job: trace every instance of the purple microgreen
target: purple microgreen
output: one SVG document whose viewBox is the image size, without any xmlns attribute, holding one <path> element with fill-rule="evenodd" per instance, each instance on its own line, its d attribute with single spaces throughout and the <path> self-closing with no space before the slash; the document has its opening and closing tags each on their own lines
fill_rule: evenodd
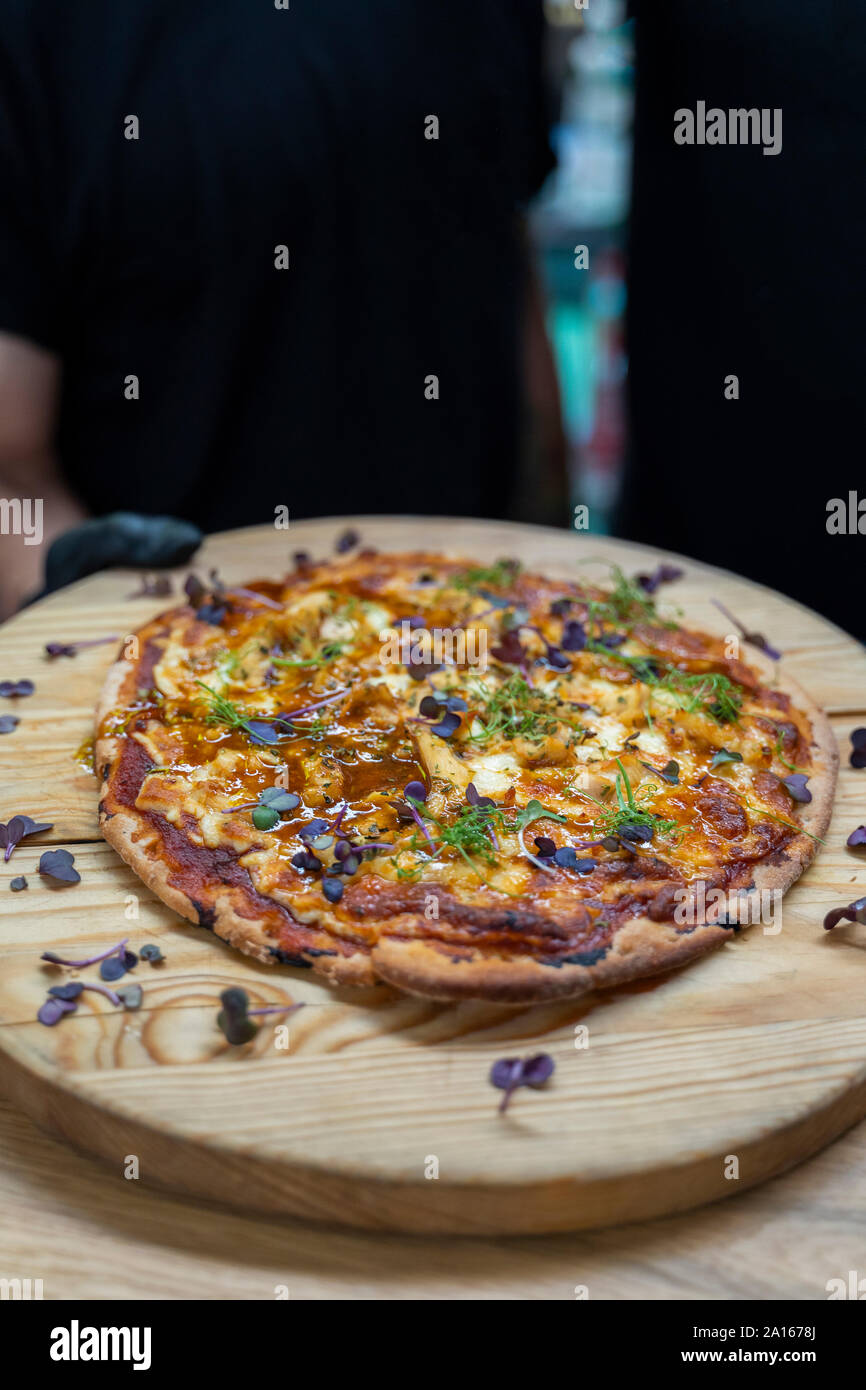
<svg viewBox="0 0 866 1390">
<path fill-rule="evenodd" d="M 500 1114 L 505 1112 L 513 1092 L 520 1086 L 528 1086 L 534 1089 L 542 1087 L 553 1073 L 555 1066 L 554 1059 L 547 1054 L 541 1053 L 523 1059 L 509 1058 L 499 1060 L 493 1064 L 489 1076 L 490 1084 L 504 1092 L 499 1108 Z"/>
<path fill-rule="evenodd" d="M 138 959 L 135 953 L 125 950 L 115 955 L 109 956 L 101 962 L 99 972 L 102 979 L 108 982 L 116 980 L 135 967 Z"/>
<path fill-rule="evenodd" d="M 81 986 L 83 990 L 99 993 L 105 997 L 116 1007 L 120 1007 L 122 1001 L 119 994 L 104 986 L 93 983 L 86 983 Z M 101 974 L 107 962 L 104 962 L 100 972 Z"/>
<path fill-rule="evenodd" d="M 0 718 L 0 734 L 8 734 L 14 731 L 20 722 L 17 716 L 11 715 L 2 715 Z"/>
<path fill-rule="evenodd" d="M 426 679 L 442 669 L 442 663 L 430 662 L 417 657 L 410 650 L 408 660 L 405 664 L 407 673 L 411 679 L 419 682 Z"/>
<path fill-rule="evenodd" d="M 317 851 L 321 851 L 330 848 L 334 843 L 334 836 L 330 833 L 324 833 L 315 837 L 311 843 L 312 848 Z"/>
<path fill-rule="evenodd" d="M 320 818 L 314 818 L 298 831 L 299 838 L 308 843 L 329 829 L 328 822 Z"/>
<path fill-rule="evenodd" d="M 61 883 L 74 884 L 80 882 L 80 874 L 73 868 L 74 856 L 68 851 L 64 849 L 48 850 L 41 856 L 38 867 L 38 872 L 43 876 Z"/>
<path fill-rule="evenodd" d="M 620 840 L 628 847 L 650 843 L 655 833 L 653 823 L 636 820 L 620 825 L 617 829 L 617 834 Z"/>
<path fill-rule="evenodd" d="M 260 605 L 282 612 L 283 608 L 282 604 L 254 590 L 238 586 L 234 586 L 228 591 L 232 595 L 238 595 Z"/>
<path fill-rule="evenodd" d="M 192 607 L 197 608 L 202 604 L 207 596 L 207 589 L 200 579 L 194 573 L 190 573 L 185 580 L 183 587 L 183 591 L 188 599 Z"/>
<path fill-rule="evenodd" d="M 825 916 L 823 924 L 825 930 L 831 930 L 842 920 L 866 924 L 866 896 L 844 907 L 833 909 Z"/>
<path fill-rule="evenodd" d="M 436 844 L 429 832 L 424 821 L 418 812 L 417 804 L 422 804 L 426 800 L 427 792 L 422 783 L 418 781 L 410 781 L 403 791 L 413 819 L 424 835 L 432 850 L 436 851 Z"/>
<path fill-rule="evenodd" d="M 141 959 L 153 965 L 163 961 L 165 958 L 159 946 L 154 943 L 145 943 L 140 949 L 139 954 Z"/>
<path fill-rule="evenodd" d="M 145 597 L 169 596 L 173 591 L 171 579 L 165 575 L 151 575 L 144 574 L 141 576 L 139 589 L 127 595 L 127 599 L 135 599 Z"/>
<path fill-rule="evenodd" d="M 663 769 L 659 770 L 643 760 L 639 760 L 642 767 L 654 775 L 659 777 L 669 785 L 679 785 L 679 766 L 674 760 L 670 760 Z"/>
<path fill-rule="evenodd" d="M 595 645 L 606 649 L 612 651 L 623 645 L 627 639 L 626 634 L 611 631 L 602 634 L 594 639 Z"/>
<path fill-rule="evenodd" d="M 535 836 L 534 842 L 538 856 L 546 858 L 555 856 L 557 847 L 554 841 L 548 837 L 544 836 Z"/>
<path fill-rule="evenodd" d="M 466 800 L 469 805 L 475 806 L 486 809 L 494 808 L 495 803 L 492 798 L 480 795 L 474 783 L 470 783 L 466 789 Z"/>
<path fill-rule="evenodd" d="M 807 788 L 808 775 L 796 773 L 781 779 L 782 784 L 787 790 L 794 801 L 805 804 L 812 801 L 812 792 Z"/>
<path fill-rule="evenodd" d="M 578 652 L 584 649 L 586 644 L 586 632 L 582 623 L 575 619 L 564 622 L 560 646 L 565 651 Z"/>
<path fill-rule="evenodd" d="M 555 850 L 554 861 L 557 866 L 583 874 L 591 872 L 597 865 L 597 861 L 592 858 L 578 858 L 573 846 L 563 846 Z"/>
<path fill-rule="evenodd" d="M 419 814 L 414 804 L 410 801 L 409 803 L 412 816 L 418 826 L 421 830 L 431 849 L 435 852 L 436 848 L 436 844 L 429 832 L 423 820 Z"/>
<path fill-rule="evenodd" d="M 293 563 L 296 569 L 306 569 L 311 567 L 313 563 L 310 553 L 306 551 L 295 551 L 292 557 Z"/>
<path fill-rule="evenodd" d="M 16 846 L 23 838 L 52 829 L 53 823 L 39 823 L 24 815 L 14 815 L 6 825 L 0 823 L 0 847 L 5 847 L 4 860 L 9 860 Z"/>
<path fill-rule="evenodd" d="M 48 998 L 41 1006 L 37 1013 L 37 1020 L 45 1026 L 54 1026 L 67 1014 L 74 1012 L 77 1007 L 76 1001 L 54 998 Z"/>
<path fill-rule="evenodd" d="M 258 1032 L 258 1027 L 249 1017 L 249 1000 L 245 991 L 238 987 L 230 987 L 222 992 L 220 996 L 223 1007 L 217 1017 L 217 1024 L 230 1044 L 235 1045 L 242 1045 L 252 1040 Z"/>
<path fill-rule="evenodd" d="M 300 805 L 300 797 L 279 786 L 272 786 L 264 789 L 261 793 L 259 799 L 260 804 L 281 812 L 294 810 Z"/>
<path fill-rule="evenodd" d="M 265 1016 L 273 1014 L 286 1014 L 294 1012 L 306 1006 L 303 1001 L 293 1003 L 259 1007 L 248 1010 L 248 1016 Z"/>
<path fill-rule="evenodd" d="M 277 721 L 271 721 L 253 718 L 245 721 L 243 727 L 253 740 L 268 745 L 276 744 L 283 735 L 281 730 L 277 727 Z"/>
<path fill-rule="evenodd" d="M 538 800 L 533 798 L 528 802 L 527 806 L 518 812 L 514 828 L 517 832 L 517 839 L 523 854 L 537 867 L 547 873 L 554 873 L 553 868 L 537 855 L 533 855 L 526 846 L 524 836 L 525 831 L 531 824 L 540 819 L 547 819 L 560 823 L 565 823 L 566 817 L 549 812 Z"/>
<path fill-rule="evenodd" d="M 450 737 L 459 728 L 462 721 L 457 711 L 464 711 L 469 707 L 461 697 L 445 695 L 438 693 L 424 695 L 419 704 L 419 716 L 412 718 L 412 722 L 421 722 L 425 719 L 439 721 L 430 725 L 432 731 L 444 739 Z"/>
<path fill-rule="evenodd" d="M 503 664 L 521 667 L 526 667 L 527 655 L 520 642 L 518 629 L 513 628 L 506 631 L 497 645 L 491 648 L 491 655 Z"/>
<path fill-rule="evenodd" d="M 573 604 L 574 600 L 569 597 L 562 597 L 553 601 L 550 605 L 549 611 L 552 616 L 564 617 Z"/>
<path fill-rule="evenodd" d="M 26 877 L 22 876 L 15 876 L 10 882 L 10 890 L 14 892 L 21 891 L 28 888 L 28 883 Z"/>
<path fill-rule="evenodd" d="M 84 983 L 75 981 L 65 984 L 51 987 L 48 991 L 48 995 L 67 1001 L 77 999 L 81 994 L 84 988 Z"/>
<path fill-rule="evenodd" d="M 855 848 L 861 846 L 866 846 L 866 825 L 860 825 L 849 836 L 846 842 L 847 846 L 851 848 Z"/>
<path fill-rule="evenodd" d="M 635 575 L 635 583 L 647 594 L 654 594 L 661 584 L 673 582 L 681 578 L 684 572 L 681 568 L 668 564 L 660 564 L 655 570 L 648 574 L 642 573 Z"/>
<path fill-rule="evenodd" d="M 44 649 L 46 657 L 53 658 L 61 656 L 73 657 L 82 649 L 119 641 L 119 635 L 110 635 L 106 637 L 73 643 L 51 642 L 46 644 Z"/>
<path fill-rule="evenodd" d="M 343 894 L 343 884 L 336 878 L 332 877 L 323 879 L 322 888 L 323 894 L 328 901 L 335 904 L 339 902 Z M 345 872 L 351 872 L 355 871 L 347 868 Z M 346 865 L 350 862 L 346 860 Z"/>
<path fill-rule="evenodd" d="M 546 642 L 546 639 L 542 638 L 545 643 L 545 655 L 542 659 L 547 666 L 554 670 L 565 671 L 571 669 L 571 663 L 568 658 L 560 648 Z"/>
<path fill-rule="evenodd" d="M 711 770 L 723 765 L 743 762 L 743 756 L 738 752 L 720 748 L 714 755 L 710 765 Z"/>
<path fill-rule="evenodd" d="M 716 598 L 711 601 L 737 629 L 745 641 L 762 651 L 773 660 L 781 660 L 782 653 L 776 650 L 762 634 L 748 631 L 744 625 Z"/>
<path fill-rule="evenodd" d="M 118 1001 L 126 1010 L 133 1011 L 140 1008 L 143 1000 L 143 990 L 141 985 L 137 984 L 131 984 L 117 991 L 116 997 Z"/>
<path fill-rule="evenodd" d="M 8 680 L 0 681 L 0 697 L 9 698 L 21 698 L 31 696 L 35 690 L 35 686 L 33 681 L 28 679 L 24 679 L 17 681 L 10 681 Z"/>
<path fill-rule="evenodd" d="M 230 605 L 225 598 L 225 588 L 216 571 L 211 569 L 209 573 L 210 585 L 205 585 L 194 573 L 190 573 L 184 583 L 183 589 L 191 607 L 195 610 L 197 618 L 217 627 L 226 615 Z M 218 601 L 212 602 L 215 597 Z"/>
<path fill-rule="evenodd" d="M 327 697 L 296 710 L 277 717 L 276 722 L 285 722 L 300 716 L 306 715 L 313 712 L 342 698 L 349 692 L 349 687 L 342 689 Z"/>
<path fill-rule="evenodd" d="M 336 554 L 344 554 L 360 545 L 360 536 L 357 530 L 348 527 L 337 539 L 335 545 Z"/>
<path fill-rule="evenodd" d="M 314 872 L 320 870 L 322 867 L 321 861 L 309 850 L 300 850 L 292 856 L 291 862 L 294 867 L 300 870 Z"/>
<path fill-rule="evenodd" d="M 81 969 L 100 962 L 125 950 L 129 938 L 124 938 L 118 943 L 93 956 L 79 960 L 70 960 L 59 956 L 52 952 L 44 952 L 40 958 L 50 963 L 77 969 Z"/>
<path fill-rule="evenodd" d="M 850 735 L 850 741 L 852 745 L 852 750 L 849 761 L 851 766 L 856 769 L 866 768 L 866 728 L 860 727 L 853 730 Z"/>
<path fill-rule="evenodd" d="M 436 723 L 430 726 L 432 732 L 444 739 L 450 738 L 461 725 L 461 720 L 459 715 L 452 712 L 448 712 Z"/>
</svg>

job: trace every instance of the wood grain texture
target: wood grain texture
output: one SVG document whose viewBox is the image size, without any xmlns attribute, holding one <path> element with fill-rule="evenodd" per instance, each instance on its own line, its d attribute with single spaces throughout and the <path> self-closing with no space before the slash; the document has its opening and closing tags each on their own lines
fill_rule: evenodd
<svg viewBox="0 0 866 1390">
<path fill-rule="evenodd" d="M 0 1100 L 0 1276 L 42 1278 L 45 1299 L 273 1300 L 285 1288 L 293 1300 L 575 1300 L 575 1286 L 585 1286 L 590 1300 L 827 1299 L 826 1281 L 863 1268 L 866 1221 L 866 1121 L 790 1173 L 749 1192 L 734 1192 L 727 1201 L 659 1220 L 589 1232 L 532 1237 L 416 1237 L 332 1229 L 287 1219 L 264 1218 L 155 1191 L 140 1181 L 125 1180 L 117 1166 L 95 1161 L 35 1128 L 18 1109 Z"/>
<path fill-rule="evenodd" d="M 683 610 L 685 623 L 725 633 L 729 625 L 710 601 L 716 595 L 751 629 L 765 632 L 785 653 L 785 669 L 831 712 L 843 759 L 836 810 L 824 850 L 784 901 L 779 933 L 753 927 L 684 971 L 576 1001 L 522 1010 L 487 1004 L 441 1005 L 382 989 L 361 993 L 330 989 L 304 971 L 261 966 L 179 919 L 153 897 L 96 834 L 96 783 L 76 762 L 113 644 L 47 663 L 39 655 L 45 641 L 127 634 L 172 600 L 127 600 L 136 577 L 117 572 L 95 576 L 20 614 L 0 631 L 0 676 L 34 678 L 38 693 L 19 707 L 20 727 L 0 743 L 0 820 L 20 811 L 56 823 L 41 839 L 73 848 L 82 883 L 51 888 L 36 873 L 40 845 L 22 844 L 0 874 L 0 1062 L 8 1093 L 42 1123 L 118 1165 L 130 1151 L 141 1156 L 143 1177 L 190 1194 L 318 1220 L 426 1232 L 556 1231 L 630 1220 L 697 1205 L 759 1182 L 820 1148 L 866 1112 L 866 1017 L 862 976 L 866 929 L 852 925 L 823 933 L 823 913 L 862 894 L 863 861 L 843 845 L 850 828 L 862 822 L 866 776 L 847 767 L 847 734 L 866 719 L 866 656 L 854 641 L 795 603 L 731 576 L 686 561 L 687 576 L 663 595 Z M 429 547 L 486 560 L 512 554 L 550 573 L 570 575 L 604 557 L 632 572 L 658 563 L 654 552 L 608 540 L 499 524 L 360 519 L 364 542 L 387 548 Z M 37 959 L 44 948 L 85 956 L 123 937 L 159 941 L 167 960 L 135 970 L 146 996 L 140 1013 L 121 1013 L 92 993 L 74 1016 L 50 1031 L 33 1020 L 46 988 L 62 975 Z M 229 583 L 282 572 L 296 547 L 327 554 L 345 521 L 317 521 L 284 531 L 241 531 L 209 540 L 196 568 L 216 565 Z M 240 983 L 258 1004 L 301 1002 L 307 1007 L 285 1019 L 273 1015 L 247 1048 L 229 1048 L 215 1024 L 219 992 Z M 557 1072 L 544 1092 L 518 1094 L 503 1118 L 485 1078 L 493 1059 L 544 1049 L 555 1055 Z M 2 882 L 23 872 L 27 891 L 12 895 Z M 740 1160 L 739 1182 L 725 1178 L 725 1156 Z M 434 1155 L 440 1177 L 424 1176 Z M 289 1046 L 276 1030 L 285 1021 Z"/>
</svg>

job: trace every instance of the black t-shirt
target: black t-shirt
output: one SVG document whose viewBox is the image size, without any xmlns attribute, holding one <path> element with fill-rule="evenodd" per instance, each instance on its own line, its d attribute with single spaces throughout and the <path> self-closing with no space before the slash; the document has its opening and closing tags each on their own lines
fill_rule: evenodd
<svg viewBox="0 0 866 1390">
<path fill-rule="evenodd" d="M 284 504 L 292 516 L 380 511 L 507 515 L 520 425 L 518 353 L 523 261 L 517 210 L 551 167 L 541 86 L 541 0 L 293 0 L 286 11 L 265 0 L 4 0 L 0 49 L 0 326 L 58 352 L 64 365 L 59 447 L 64 474 L 96 513 L 124 507 L 185 517 L 209 530 L 267 520 Z M 277 269 L 278 247 L 287 247 L 289 269 Z"/>
<path fill-rule="evenodd" d="M 863 89 L 866 82 L 866 7 L 857 4 L 793 5 L 777 0 L 674 0 L 637 5 L 637 89 L 630 299 L 630 356 L 634 446 L 620 520 L 621 534 L 700 558 L 783 590 L 860 636 L 866 633 L 863 574 L 866 537 L 858 532 L 828 533 L 828 502 L 856 492 L 866 502 L 866 352 L 866 273 L 863 258 Z M 782 108 L 782 149 L 774 156 L 756 146 L 675 144 L 674 112 L 703 101 L 707 108 Z M 725 399 L 725 378 L 737 375 L 740 399 Z"/>
</svg>

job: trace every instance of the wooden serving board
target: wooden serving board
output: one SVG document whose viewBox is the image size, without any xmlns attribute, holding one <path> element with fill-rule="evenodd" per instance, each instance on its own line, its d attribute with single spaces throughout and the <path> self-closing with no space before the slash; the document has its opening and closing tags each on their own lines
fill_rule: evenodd
<svg viewBox="0 0 866 1390">
<path fill-rule="evenodd" d="M 767 589 L 687 560 L 685 577 L 662 594 L 692 624 L 722 633 L 729 626 L 710 600 L 718 596 L 750 630 L 763 631 L 784 653 L 784 667 L 829 711 L 843 753 L 840 786 L 827 844 L 785 899 L 779 935 L 754 926 L 685 970 L 582 1000 L 530 1008 L 437 1004 L 382 988 L 369 992 L 331 989 L 302 970 L 258 965 L 180 919 L 151 895 L 97 834 L 95 780 L 74 758 L 92 730 L 92 710 L 116 644 L 86 648 L 73 658 L 43 659 L 44 643 L 130 633 L 173 600 L 129 599 L 138 577 L 120 570 L 91 577 L 20 613 L 0 630 L 0 679 L 35 679 L 36 695 L 17 704 L 20 726 L 0 741 L 0 821 L 22 812 L 55 828 L 17 848 L 0 881 L 0 1082 L 37 1121 L 105 1159 L 118 1182 L 134 1154 L 142 1181 L 249 1208 L 365 1227 L 421 1232 L 502 1233 L 580 1229 L 677 1211 L 739 1192 L 804 1159 L 866 1113 L 866 928 L 850 924 L 824 933 L 824 913 L 863 894 L 866 862 L 844 846 L 848 833 L 866 818 L 866 774 L 848 767 L 848 733 L 866 720 L 866 653 L 854 640 L 802 607 Z M 600 558 L 634 573 L 663 558 L 640 546 L 532 527 L 455 520 L 350 518 L 231 532 L 209 539 L 195 564 L 201 573 L 214 564 L 229 583 L 282 574 L 294 549 L 330 554 L 337 532 L 353 523 L 366 543 L 385 549 L 431 548 L 487 562 L 505 555 L 570 578 Z M 53 1029 L 34 1021 L 48 985 L 68 976 L 38 960 L 46 948 L 74 957 L 92 955 L 127 935 L 133 948 L 156 940 L 166 960 L 125 977 L 145 988 L 141 1011 L 123 1013 L 95 994 Z M 232 1049 L 216 1027 L 219 993 L 232 983 L 244 986 L 255 1004 L 305 1002 L 289 1019 L 269 1018 L 252 1044 Z M 486 1077 L 494 1059 L 544 1050 L 555 1056 L 556 1072 L 544 1091 L 518 1091 L 504 1117 Z M 47 842 L 72 849 L 82 882 L 53 888 L 35 870 Z M 22 873 L 30 887 L 13 895 L 8 880 Z"/>
</svg>

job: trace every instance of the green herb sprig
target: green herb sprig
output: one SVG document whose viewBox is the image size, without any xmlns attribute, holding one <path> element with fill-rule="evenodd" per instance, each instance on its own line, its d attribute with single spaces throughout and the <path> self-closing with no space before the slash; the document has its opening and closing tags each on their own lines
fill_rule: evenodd
<svg viewBox="0 0 866 1390">
<path fill-rule="evenodd" d="M 343 643 L 333 642 L 322 647 L 319 656 L 307 659 L 289 658 L 273 658 L 273 664 L 280 667 L 295 668 L 319 668 L 331 662 L 344 653 L 345 647 Z"/>
</svg>

